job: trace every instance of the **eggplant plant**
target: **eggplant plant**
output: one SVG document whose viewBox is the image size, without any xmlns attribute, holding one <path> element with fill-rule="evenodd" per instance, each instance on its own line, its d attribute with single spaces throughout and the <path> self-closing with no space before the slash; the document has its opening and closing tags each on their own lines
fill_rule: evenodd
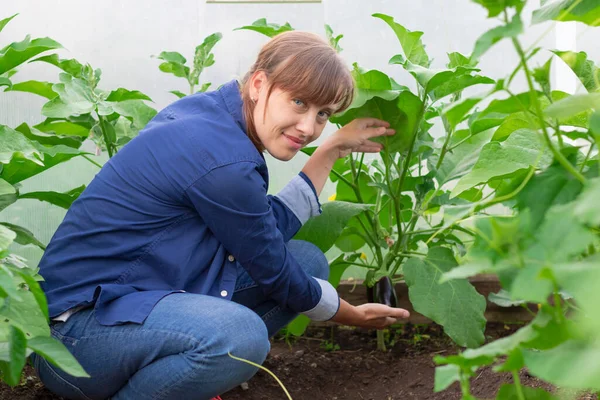
<svg viewBox="0 0 600 400">
<path fill-rule="evenodd" d="M 206 37 L 201 44 L 196 47 L 191 68 L 185 65 L 187 61 L 185 57 L 177 52 L 171 52 L 163 51 L 156 58 L 164 61 L 158 66 L 162 72 L 169 73 L 181 78 L 185 78 L 189 86 L 189 94 L 205 92 L 210 88 L 211 82 L 203 83 L 197 92 L 196 88 L 200 83 L 199 77 L 205 69 L 215 64 L 214 57 L 212 50 L 218 41 L 222 39 L 222 34 L 218 32 Z M 181 98 L 187 95 L 180 91 L 174 90 L 169 92 Z"/>
<path fill-rule="evenodd" d="M 46 298 L 38 283 L 42 279 L 37 270 L 28 266 L 23 258 L 11 253 L 9 248 L 14 242 L 23 245 L 32 244 L 44 249 L 44 245 L 26 228 L 5 222 L 0 222 L 0 379 L 12 386 L 18 385 L 28 356 L 34 352 L 74 376 L 89 376 L 61 342 L 51 337 L 48 323 L 49 319 Z M 45 133 L 41 130 L 24 124 L 14 129 L 0 124 L 0 212 L 21 198 L 36 199 L 67 208 L 85 187 L 79 187 L 65 193 L 46 191 L 20 193 L 20 182 L 73 157 L 84 154 L 79 148 L 82 140 Z M 15 68 L 39 54 L 63 47 L 50 38 L 40 38 L 31 40 L 29 36 L 22 41 L 9 44 L 0 51 L 0 85 L 9 90 L 21 90 L 34 87 L 38 92 L 50 93 L 51 89 L 46 85 L 29 82 L 13 83 L 12 78 L 16 72 Z M 16 16 L 0 20 L 0 32 Z"/>
</svg>

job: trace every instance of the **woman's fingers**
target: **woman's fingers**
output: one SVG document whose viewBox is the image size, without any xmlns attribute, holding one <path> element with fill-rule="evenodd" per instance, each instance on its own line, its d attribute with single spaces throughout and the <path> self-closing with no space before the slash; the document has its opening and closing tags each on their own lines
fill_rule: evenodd
<svg viewBox="0 0 600 400">
<path fill-rule="evenodd" d="M 363 125 L 365 128 L 370 127 L 385 127 L 387 128 L 391 125 L 386 121 L 374 118 L 361 118 L 360 120 Z"/>
<path fill-rule="evenodd" d="M 396 130 L 385 127 L 374 127 L 372 128 L 368 128 L 366 129 L 369 138 L 382 136 L 386 136 L 394 135 Z"/>
</svg>

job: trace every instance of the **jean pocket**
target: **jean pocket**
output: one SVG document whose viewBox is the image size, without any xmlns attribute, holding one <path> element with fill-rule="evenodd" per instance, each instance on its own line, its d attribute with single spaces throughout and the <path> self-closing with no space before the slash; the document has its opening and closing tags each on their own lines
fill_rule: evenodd
<svg viewBox="0 0 600 400">
<path fill-rule="evenodd" d="M 34 366 L 39 378 L 45 386 L 47 388 L 52 392 L 67 399 L 78 400 L 94 400 L 87 396 L 75 385 L 69 381 L 69 378 L 74 378 L 65 372 L 50 364 L 48 361 L 38 354 L 34 354 L 33 357 Z"/>
</svg>

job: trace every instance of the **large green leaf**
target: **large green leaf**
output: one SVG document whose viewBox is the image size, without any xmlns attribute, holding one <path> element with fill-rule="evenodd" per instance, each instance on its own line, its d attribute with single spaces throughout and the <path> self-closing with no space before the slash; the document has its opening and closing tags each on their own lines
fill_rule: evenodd
<svg viewBox="0 0 600 400">
<path fill-rule="evenodd" d="M 426 259 L 411 259 L 405 265 L 403 270 L 408 287 L 410 300 L 416 311 L 428 317 L 444 327 L 444 331 L 459 345 L 469 347 L 475 347 L 481 345 L 484 341 L 483 333 L 486 321 L 483 314 L 486 306 L 485 298 L 479 294 L 467 280 L 455 280 L 443 283 L 438 283 L 442 275 L 458 265 L 450 249 L 439 247 L 430 248 Z"/>
<path fill-rule="evenodd" d="M 50 331 L 46 317 L 40 308 L 33 294 L 25 289 L 20 293 L 24 300 L 18 302 L 8 298 L 0 308 L 0 332 L 10 325 L 14 325 L 26 334 L 28 338 L 39 336 L 50 336 Z"/>
<path fill-rule="evenodd" d="M 565 21 L 579 21 L 591 26 L 600 26 L 600 4 L 595 0 L 556 0 L 552 2 L 545 2 L 541 8 L 534 11 L 532 18 L 532 23 L 535 24 L 550 20 Z"/>
<path fill-rule="evenodd" d="M 76 78 L 81 78 L 84 69 L 83 65 L 74 59 L 60 59 L 57 54 L 50 54 L 52 55 L 43 56 L 35 59 L 30 62 L 44 62 L 48 63 L 57 67 Z"/>
<path fill-rule="evenodd" d="M 148 123 L 157 113 L 155 109 L 149 106 L 141 100 L 128 100 L 115 103 L 111 103 L 112 109 L 119 114 L 125 117 L 131 121 L 135 129 L 140 130 L 144 128 Z"/>
<path fill-rule="evenodd" d="M 394 21 L 393 17 L 383 14 L 378 13 L 371 16 L 379 18 L 388 24 L 392 28 L 398 39 L 403 49 L 405 56 L 411 63 L 425 67 L 429 66 L 430 62 L 421 39 L 423 32 L 417 31 L 410 31 L 400 24 Z"/>
<path fill-rule="evenodd" d="M 360 204 L 338 201 L 325 203 L 322 207 L 323 211 L 321 215 L 312 218 L 306 222 L 294 238 L 300 240 L 304 240 L 313 243 L 324 252 L 328 251 L 333 245 L 345 226 L 352 217 L 372 207 L 370 204 Z"/>
<path fill-rule="evenodd" d="M 489 130 L 480 134 L 472 136 L 450 152 L 446 153 L 439 170 L 437 168 L 435 177 L 441 187 L 446 183 L 452 180 L 460 178 L 469 172 L 478 159 L 481 150 L 490 140 L 493 134 L 493 130 Z M 436 166 L 439 156 L 431 156 L 431 163 Z"/>
<path fill-rule="evenodd" d="M 9 91 L 12 86 L 12 82 L 8 78 L 0 76 L 0 87 L 5 86 L 7 86 L 7 89 L 4 91 Z"/>
<path fill-rule="evenodd" d="M 307 316 L 300 314 L 286 326 L 286 330 L 290 333 L 295 336 L 302 336 L 306 330 L 309 325 L 311 321 Z"/>
<path fill-rule="evenodd" d="M 512 134 L 505 142 L 490 142 L 483 147 L 478 159 L 470 173 L 462 177 L 453 190 L 450 197 L 455 197 L 466 190 L 482 183 L 487 183 L 490 179 L 509 175 L 520 170 L 524 170 L 534 167 L 542 169 L 548 166 L 552 160 L 551 154 L 542 141 L 541 137 L 534 131 L 526 129 L 519 129 Z"/>
<path fill-rule="evenodd" d="M 503 384 L 497 394 L 496 400 L 517 400 L 523 396 L 522 398 L 528 400 L 558 400 L 558 398 L 549 393 L 543 389 L 539 388 L 534 388 L 526 386 L 522 386 L 518 389 L 516 385 L 510 384 Z"/>
<path fill-rule="evenodd" d="M 549 168 L 538 175 L 534 175 L 526 186 L 517 196 L 517 208 L 522 211 L 528 208 L 531 218 L 531 226 L 535 229 L 541 224 L 548 210 L 554 205 L 569 203 L 576 198 L 582 189 L 582 184 L 560 165 L 554 165 Z"/>
<path fill-rule="evenodd" d="M 409 61 L 407 61 L 402 64 L 408 72 L 412 74 L 434 101 L 454 93 L 459 92 L 468 87 L 478 84 L 492 84 L 496 82 L 489 78 L 477 75 L 469 75 L 473 72 L 478 70 L 471 67 L 467 67 L 459 66 L 452 70 L 433 70 L 414 64 Z"/>
<path fill-rule="evenodd" d="M 512 20 L 506 25 L 499 26 L 490 30 L 485 33 L 476 41 L 474 49 L 471 56 L 472 59 L 477 60 L 491 48 L 496 43 L 505 38 L 514 38 L 523 32 L 523 25 L 518 13 L 514 15 Z"/>
<path fill-rule="evenodd" d="M 53 133 L 45 133 L 33 127 L 29 127 L 25 122 L 14 129 L 19 132 L 20 132 L 28 139 L 39 143 L 45 146 L 51 146 L 62 145 L 78 149 L 82 144 L 84 137 L 76 137 L 60 136 L 51 131 Z M 44 122 L 42 125 L 46 125 Z"/>
<path fill-rule="evenodd" d="M 38 246 L 40 249 L 45 250 L 46 246 L 37 239 L 32 232 L 23 227 L 5 222 L 0 222 L 0 224 L 16 233 L 15 242 L 24 245 L 32 244 Z"/>
<path fill-rule="evenodd" d="M 52 99 L 58 95 L 52 88 L 53 84 L 48 82 L 43 82 L 32 80 L 13 84 L 11 88 L 5 91 L 18 91 L 31 93 L 39 95 L 48 99 Z"/>
<path fill-rule="evenodd" d="M 159 69 L 163 72 L 167 73 L 171 73 L 177 77 L 182 77 L 187 78 L 190 72 L 190 68 L 184 65 L 186 60 L 180 53 L 176 52 L 167 52 L 163 51 L 157 58 L 161 59 L 165 61 L 159 65 Z"/>
<path fill-rule="evenodd" d="M 523 358 L 530 374 L 555 384 L 561 387 L 580 389 L 587 389 L 600 390 L 600 364 L 598 361 L 600 358 L 600 343 L 596 342 L 589 342 L 577 340 L 571 340 L 556 347 L 545 351 L 527 350 L 523 350 Z"/>
<path fill-rule="evenodd" d="M 85 188 L 85 184 L 76 188 L 66 192 L 61 193 L 52 191 L 42 191 L 23 193 L 19 195 L 19 198 L 24 199 L 36 199 L 40 201 L 44 201 L 66 209 L 68 209 L 71 205 L 79 196 Z"/>
<path fill-rule="evenodd" d="M 2 379 L 11 386 L 15 386 L 19 384 L 22 370 L 26 362 L 26 349 L 27 339 L 22 331 L 12 325 L 10 328 L 8 352 L 9 358 L 9 362 L 0 361 L 0 368 L 2 371 Z"/>
<path fill-rule="evenodd" d="M 463 99 L 445 106 L 442 112 L 445 116 L 448 122 L 450 129 L 454 130 L 457 125 L 464 120 L 470 110 L 481 101 L 483 100 L 483 97 L 474 97 L 470 98 Z"/>
<path fill-rule="evenodd" d="M 8 164 L 15 156 L 19 156 L 23 158 L 31 161 L 42 166 L 41 154 L 34 144 L 20 133 L 4 125 L 0 125 L 0 143 L 2 143 L 2 148 L 0 148 L 0 163 L 4 164 Z"/>
<path fill-rule="evenodd" d="M 203 70 L 203 69 L 214 65 L 214 55 L 211 51 L 218 41 L 222 39 L 222 33 L 217 32 L 206 37 L 200 45 L 195 48 L 194 66 L 189 79 L 193 85 L 197 85 L 199 82 L 199 77 Z"/>
<path fill-rule="evenodd" d="M 40 38 L 31 40 L 29 35 L 22 42 L 14 42 L 0 50 L 0 75 L 16 67 L 24 62 L 41 53 L 53 49 L 63 48 L 59 43 L 49 38 Z"/>
<path fill-rule="evenodd" d="M 77 377 L 89 377 L 89 376 L 73 356 L 61 342 L 51 337 L 45 336 L 38 336 L 28 341 L 27 346 L 36 353 L 42 356 L 51 363 L 71 375 Z"/>
<path fill-rule="evenodd" d="M 119 89 L 111 91 L 105 101 L 115 102 L 119 102 L 129 100 L 146 100 L 151 101 L 153 100 L 143 93 L 136 90 L 132 91 L 124 88 L 117 88 Z"/>
<path fill-rule="evenodd" d="M 243 26 L 233 30 L 251 30 L 262 34 L 272 38 L 277 35 L 284 32 L 294 30 L 287 21 L 284 25 L 281 25 L 273 23 L 268 23 L 266 18 L 262 18 L 255 21 L 250 25 Z"/>
<path fill-rule="evenodd" d="M 60 77 L 61 83 L 53 85 L 53 90 L 58 93 L 59 97 L 57 97 L 45 104 L 42 109 L 42 114 L 47 117 L 54 118 L 67 118 L 73 115 L 80 115 L 90 113 L 96 109 L 96 101 L 90 88 L 87 83 L 83 80 L 61 72 Z"/>
<path fill-rule="evenodd" d="M 598 206 L 598 202 L 600 198 L 600 178 L 595 178 L 587 182 L 585 189 L 575 204 L 574 214 L 582 223 L 594 226 L 600 226 L 600 209 Z"/>
<path fill-rule="evenodd" d="M 84 126 L 71 122 L 67 120 L 50 120 L 48 119 L 42 123 L 35 125 L 33 128 L 45 133 L 52 133 L 56 135 L 73 136 L 79 136 L 83 138 L 88 138 L 90 131 L 90 129 Z"/>
<path fill-rule="evenodd" d="M 396 131 L 395 135 L 376 138 L 371 140 L 384 144 L 386 152 L 402 152 L 407 150 L 411 140 L 411 136 L 414 131 L 422 104 L 421 100 L 409 91 L 403 91 L 398 94 L 391 91 L 384 92 L 397 96 L 389 100 L 376 96 L 372 97 L 361 106 L 357 108 L 351 108 L 342 114 L 331 119 L 332 122 L 344 125 L 357 118 L 361 118 L 365 117 L 382 119 L 390 123 L 390 127 Z"/>
<path fill-rule="evenodd" d="M 587 54 L 582 51 L 577 53 L 570 51 L 552 51 L 555 54 L 567 64 L 579 79 L 586 89 L 590 92 L 592 92 L 600 90 L 600 69 L 595 65 L 593 61 L 587 59 Z"/>
<path fill-rule="evenodd" d="M 17 192 L 13 185 L 0 178 L 0 211 L 1 211 L 17 200 Z"/>
<path fill-rule="evenodd" d="M 47 147 L 39 146 L 38 149 L 43 148 L 43 163 L 39 162 L 35 163 L 29 159 L 22 156 L 18 153 L 16 153 L 10 163 L 4 165 L 0 174 L 0 178 L 4 179 L 11 184 L 15 184 L 40 173 L 58 164 L 66 161 L 78 155 L 90 154 L 70 147 L 62 145 Z"/>
<path fill-rule="evenodd" d="M 0 226 L 0 254 L 2 254 L 13 242 L 16 237 L 16 233 L 13 231 L 1 225 Z"/>
<path fill-rule="evenodd" d="M 444 390 L 449 387 L 453 383 L 459 381 L 460 377 L 460 368 L 456 365 L 451 364 L 438 367 L 435 369 L 434 388 L 434 392 L 439 392 Z"/>
<path fill-rule="evenodd" d="M 479 4 L 484 7 L 488 10 L 488 18 L 496 17 L 501 13 L 508 7 L 515 7 L 518 13 L 520 13 L 525 4 L 525 0 L 473 0 L 474 2 Z"/>
<path fill-rule="evenodd" d="M 536 117 L 526 112 L 518 112 L 509 115 L 500 125 L 495 132 L 492 140 L 497 141 L 502 141 L 509 137 L 514 131 L 521 129 L 527 129 L 536 130 L 540 127 Z"/>
<path fill-rule="evenodd" d="M 590 94 L 573 95 L 562 99 L 545 108 L 544 112 L 549 116 L 561 119 L 570 117 L 581 113 L 590 109 L 600 110 L 600 93 L 588 93 Z"/>
<path fill-rule="evenodd" d="M 19 14 L 15 14 L 7 18 L 0 20 L 0 33 L 4 28 L 12 19 L 18 15 Z"/>
</svg>

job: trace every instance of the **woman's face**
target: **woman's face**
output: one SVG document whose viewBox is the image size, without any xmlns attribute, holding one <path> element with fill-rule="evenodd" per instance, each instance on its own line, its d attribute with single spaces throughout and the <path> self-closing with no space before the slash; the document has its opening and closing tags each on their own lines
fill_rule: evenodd
<svg viewBox="0 0 600 400">
<path fill-rule="evenodd" d="M 294 157 L 300 149 L 317 139 L 321 134 L 335 106 L 334 105 L 320 106 L 308 103 L 303 99 L 296 98 L 291 93 L 283 91 L 277 88 L 273 88 L 267 104 L 266 99 L 268 88 L 268 84 L 263 73 L 258 73 L 263 75 L 263 80 L 259 87 L 251 81 L 251 99 L 257 99 L 254 111 L 254 119 L 255 127 L 258 137 L 268 152 L 274 157 L 283 161 L 287 161 Z"/>
</svg>

